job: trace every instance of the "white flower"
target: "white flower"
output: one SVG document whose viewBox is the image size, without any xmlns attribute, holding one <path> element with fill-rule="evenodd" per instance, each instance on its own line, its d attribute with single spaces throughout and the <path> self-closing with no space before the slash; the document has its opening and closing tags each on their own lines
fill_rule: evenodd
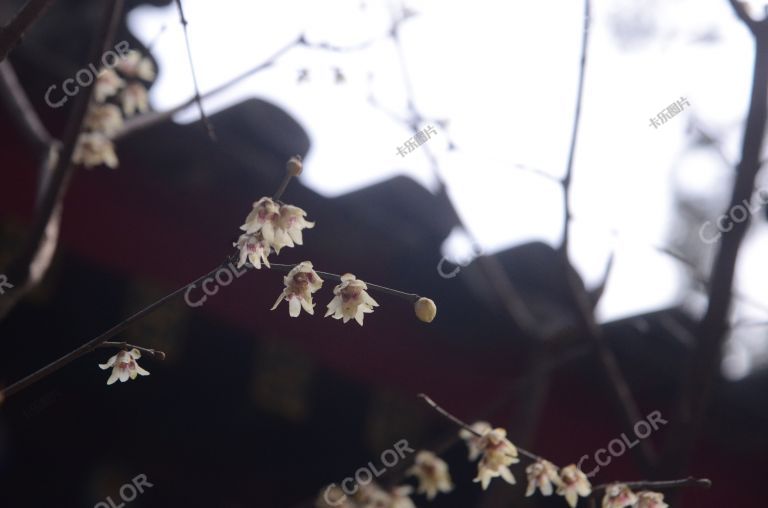
<svg viewBox="0 0 768 508">
<path fill-rule="evenodd" d="M 99 367 L 104 371 L 112 366 L 112 372 L 107 381 L 107 386 L 114 383 L 119 379 L 122 383 L 130 379 L 135 379 L 137 375 L 148 376 L 149 372 L 140 367 L 137 362 L 141 355 L 140 351 L 135 348 L 129 351 L 121 351 L 110 358 L 106 364 L 100 364 Z"/>
<path fill-rule="evenodd" d="M 303 229 L 312 229 L 316 223 L 308 221 L 304 218 L 306 216 L 306 212 L 300 208 L 292 205 L 282 205 L 280 208 L 280 213 L 278 221 L 278 227 L 287 234 L 290 240 L 289 246 L 294 247 L 293 243 L 299 245 L 303 245 L 302 232 Z"/>
<path fill-rule="evenodd" d="M 112 141 L 100 133 L 83 133 L 78 137 L 78 141 L 72 156 L 72 161 L 76 164 L 81 164 L 87 168 L 92 168 L 101 164 L 104 164 L 113 169 L 118 166 L 118 161 Z"/>
<path fill-rule="evenodd" d="M 149 58 L 143 57 L 137 50 L 130 50 L 126 56 L 119 60 L 116 67 L 121 73 L 127 77 L 133 78 L 137 77 L 145 81 L 153 81 L 156 75 L 153 63 Z"/>
<path fill-rule="evenodd" d="M 466 442 L 469 450 L 469 455 L 468 459 L 472 461 L 476 460 L 481 455 L 482 451 L 480 448 L 481 437 L 479 437 L 465 429 L 463 429 L 459 432 L 459 436 Z M 488 422 L 482 421 L 478 421 L 469 426 L 478 434 L 483 435 L 492 429 L 492 427 Z"/>
<path fill-rule="evenodd" d="M 518 453 L 516 448 L 510 441 L 506 439 L 506 431 L 501 428 L 496 428 L 485 433 L 480 439 L 478 446 L 482 451 L 483 455 L 478 465 L 478 472 L 477 477 L 472 481 L 480 482 L 484 491 L 489 485 L 492 478 L 500 477 L 510 484 L 515 484 L 515 479 L 508 466 L 519 461 L 517 457 Z"/>
<path fill-rule="evenodd" d="M 646 491 L 641 491 L 637 493 L 637 500 L 635 508 L 668 508 L 668 504 L 663 501 L 664 495 L 658 492 Z"/>
<path fill-rule="evenodd" d="M 261 234 L 242 234 L 239 238 L 237 243 L 232 245 L 240 249 L 240 255 L 237 268 L 242 267 L 248 260 L 257 269 L 261 269 L 262 260 L 267 267 L 270 267 L 268 256 L 270 252 L 270 248 L 268 244 L 263 238 Z"/>
<path fill-rule="evenodd" d="M 126 116 L 132 116 L 137 113 L 145 113 L 149 111 L 149 106 L 147 90 L 143 84 L 139 83 L 129 83 L 121 93 L 122 108 Z"/>
<path fill-rule="evenodd" d="M 553 492 L 553 485 L 559 487 L 562 483 L 559 477 L 556 466 L 550 462 L 545 460 L 539 460 L 528 466 L 526 470 L 528 481 L 526 496 L 530 496 L 534 494 L 537 487 L 544 496 L 550 496 Z"/>
<path fill-rule="evenodd" d="M 392 489 L 390 503 L 388 508 L 417 508 L 410 497 L 413 490 L 411 486 L 399 486 Z"/>
<path fill-rule="evenodd" d="M 562 484 L 557 491 L 557 495 L 563 495 L 571 508 L 575 508 L 579 496 L 586 497 L 590 495 L 591 491 L 591 485 L 585 474 L 573 464 L 562 469 L 560 473 L 560 477 Z"/>
<path fill-rule="evenodd" d="M 253 203 L 253 208 L 247 217 L 245 223 L 239 228 L 249 234 L 261 232 L 266 240 L 271 244 L 274 240 L 275 230 L 279 216 L 279 207 L 270 197 L 263 197 Z"/>
<path fill-rule="evenodd" d="M 126 83 L 111 69 L 102 69 L 97 76 L 93 92 L 93 97 L 96 102 L 102 103 L 106 101 L 106 99 L 116 94 Z"/>
<path fill-rule="evenodd" d="M 407 471 L 407 475 L 416 476 L 419 482 L 418 493 L 423 494 L 430 500 L 434 499 L 439 492 L 447 493 L 454 489 L 449 472 L 447 463 L 438 457 L 434 453 L 427 451 L 420 451 L 416 456 L 414 465 Z"/>
<path fill-rule="evenodd" d="M 341 276 L 341 284 L 337 285 L 333 291 L 335 296 L 327 306 L 327 310 L 325 317 L 331 316 L 335 319 L 343 319 L 344 324 L 354 318 L 361 327 L 363 324 L 364 313 L 373 313 L 373 308 L 379 305 L 367 292 L 367 286 L 362 280 L 357 280 L 353 274 L 345 274 Z"/>
<path fill-rule="evenodd" d="M 289 307 L 289 313 L 291 317 L 298 317 L 302 307 L 308 314 L 314 314 L 312 298 L 312 293 L 316 292 L 322 285 L 323 281 L 313 269 L 313 264 L 307 260 L 295 266 L 284 278 L 285 288 L 273 306 L 271 310 L 275 310 L 282 300 L 288 301 Z"/>
<path fill-rule="evenodd" d="M 628 486 L 624 484 L 617 483 L 609 485 L 606 489 L 602 502 L 602 508 L 625 508 L 634 506 L 638 499 Z"/>
<path fill-rule="evenodd" d="M 95 132 L 101 133 L 108 137 L 112 136 L 123 126 L 123 118 L 119 108 L 112 104 L 101 104 L 99 105 L 91 105 L 88 110 L 84 123 L 85 127 Z"/>
</svg>

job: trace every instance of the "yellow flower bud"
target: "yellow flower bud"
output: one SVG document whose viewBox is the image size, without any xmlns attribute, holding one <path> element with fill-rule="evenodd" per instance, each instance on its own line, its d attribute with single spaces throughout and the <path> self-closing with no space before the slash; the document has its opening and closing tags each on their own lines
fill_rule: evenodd
<svg viewBox="0 0 768 508">
<path fill-rule="evenodd" d="M 300 156 L 297 155 L 290 158 L 288 162 L 286 167 L 286 171 L 290 174 L 295 177 L 300 175 L 302 171 L 303 167 Z"/>
<path fill-rule="evenodd" d="M 437 310 L 434 301 L 428 298 L 421 297 L 414 305 L 415 312 L 418 318 L 422 321 L 427 323 L 432 322 L 436 315 Z"/>
</svg>

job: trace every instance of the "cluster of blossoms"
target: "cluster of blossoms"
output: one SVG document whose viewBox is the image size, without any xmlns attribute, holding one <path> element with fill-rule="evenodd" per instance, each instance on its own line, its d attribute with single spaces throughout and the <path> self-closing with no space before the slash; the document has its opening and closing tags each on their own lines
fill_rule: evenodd
<svg viewBox="0 0 768 508">
<path fill-rule="evenodd" d="M 657 492 L 647 491 L 642 491 L 635 493 L 625 484 L 618 483 L 607 486 L 602 502 L 602 508 L 668 508 L 668 504 L 665 503 L 663 494 Z"/>
<path fill-rule="evenodd" d="M 111 357 L 105 364 L 100 364 L 99 367 L 103 370 L 112 368 L 111 374 L 107 381 L 107 385 L 111 385 L 117 381 L 124 382 L 130 379 L 134 379 L 139 375 L 146 376 L 150 373 L 138 365 L 137 361 L 141 356 L 141 352 L 135 348 L 130 350 L 124 350 Z"/>
<path fill-rule="evenodd" d="M 73 162 L 91 168 L 103 164 L 113 169 L 118 166 L 118 161 L 111 138 L 122 128 L 124 118 L 149 111 L 147 84 L 155 79 L 155 70 L 152 61 L 135 50 L 131 50 L 116 63 L 115 70 L 106 67 L 100 71 L 95 82 L 91 102 L 84 121 L 84 131 L 80 134 L 73 156 Z"/>
<path fill-rule="evenodd" d="M 316 508 L 417 508 L 410 497 L 413 491 L 411 486 L 400 486 L 386 490 L 374 482 L 360 487 L 352 498 L 347 497 L 339 487 L 334 486 L 324 490 L 318 497 L 316 504 Z"/>
</svg>

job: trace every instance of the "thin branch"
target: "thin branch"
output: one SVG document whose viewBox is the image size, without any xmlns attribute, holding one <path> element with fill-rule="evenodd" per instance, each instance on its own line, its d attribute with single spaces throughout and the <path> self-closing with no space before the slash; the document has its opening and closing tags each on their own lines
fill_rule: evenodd
<svg viewBox="0 0 768 508">
<path fill-rule="evenodd" d="M 560 250 L 567 256 L 571 215 L 570 191 L 577 140 L 580 123 L 584 83 L 591 18 L 591 4 L 590 0 L 584 0 L 583 32 L 582 37 L 581 54 L 577 87 L 576 104 L 574 115 L 572 132 L 568 157 L 565 174 L 561 182 L 563 190 L 563 205 L 564 209 L 563 234 Z"/>
<path fill-rule="evenodd" d="M 613 482 L 592 487 L 592 494 L 603 491 L 610 486 L 615 484 L 620 483 L 634 490 L 660 490 L 689 487 L 706 488 L 710 488 L 712 484 L 711 480 L 702 478 L 688 477 L 683 479 L 662 481 L 644 481 L 622 482 Z"/>
<path fill-rule="evenodd" d="M 43 252 L 50 248 L 50 242 L 46 243 L 47 232 L 51 230 L 51 222 L 57 220 L 57 214 L 66 192 L 74 167 L 71 161 L 89 104 L 93 87 L 92 83 L 81 87 L 80 93 L 74 101 L 62 138 L 61 148 L 58 152 L 55 166 L 50 173 L 50 178 L 41 193 L 36 216 L 29 235 L 19 256 L 11 263 L 6 273 L 16 286 L 14 291 L 0 299 L 0 320 L 4 317 L 11 309 L 39 280 L 32 277 L 33 266 L 36 272 L 44 274 L 49 266 L 43 266 L 38 262 L 42 257 Z M 88 61 L 96 61 L 110 48 L 119 23 L 122 18 L 124 0 L 112 0 L 105 8 L 104 17 L 98 35 L 94 40 Z"/>
<path fill-rule="evenodd" d="M 7 26 L 0 28 L 0 62 L 4 61 L 9 53 L 14 49 L 25 33 L 52 5 L 54 0 L 29 0 L 20 10 Z"/>
<path fill-rule="evenodd" d="M 46 152 L 53 141 L 53 139 L 43 124 L 20 83 L 10 61 L 1 61 L 0 66 L 0 97 L 8 109 L 11 117 L 32 148 L 38 153 Z"/>
<path fill-rule="evenodd" d="M 95 347 L 98 348 L 116 348 L 125 350 L 136 349 L 151 356 L 153 358 L 160 360 L 165 360 L 166 354 L 162 351 L 147 348 L 135 345 L 125 342 L 111 342 L 107 341 L 109 342 L 104 342 Z"/>
<path fill-rule="evenodd" d="M 739 0 L 728 0 L 736 15 L 750 30 L 754 33 L 758 26 L 758 22 L 749 16 L 747 12 L 744 4 Z"/>
<path fill-rule="evenodd" d="M 10 385 L 0 393 L 0 400 L 7 398 L 15 394 L 36 382 L 52 374 L 75 360 L 96 349 L 140 319 L 151 313 L 184 292 L 190 287 L 213 275 L 219 270 L 229 264 L 232 261 L 228 258 L 225 262 L 193 281 L 172 292 L 140 310 L 106 331 L 32 374 Z"/>
<path fill-rule="evenodd" d="M 194 100 L 197 104 L 201 119 L 209 137 L 212 141 L 216 141 L 216 136 L 212 125 L 204 110 L 196 73 L 192 55 L 188 31 L 188 22 L 184 14 L 181 0 L 175 0 L 184 34 L 187 55 L 190 67 L 195 93 Z"/>
</svg>

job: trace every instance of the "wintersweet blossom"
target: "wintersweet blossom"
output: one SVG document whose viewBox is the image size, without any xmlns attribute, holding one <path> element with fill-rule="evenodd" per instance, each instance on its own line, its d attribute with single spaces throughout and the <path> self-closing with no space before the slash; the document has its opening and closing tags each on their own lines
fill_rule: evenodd
<svg viewBox="0 0 768 508">
<path fill-rule="evenodd" d="M 302 230 L 314 227 L 314 223 L 305 219 L 306 212 L 300 208 L 290 205 L 276 203 L 272 198 L 264 197 L 253 203 L 253 209 L 246 218 L 245 223 L 239 228 L 249 234 L 261 232 L 263 237 L 278 254 L 284 246 L 292 247 L 303 244 Z"/>
<path fill-rule="evenodd" d="M 619 483 L 609 485 L 606 489 L 602 502 L 602 508 L 625 508 L 634 506 L 638 499 L 636 494 L 632 492 L 627 485 Z"/>
<path fill-rule="evenodd" d="M 586 497 L 590 495 L 591 491 L 591 484 L 586 476 L 577 466 L 572 464 L 562 469 L 560 473 L 560 479 L 562 483 L 557 490 L 557 495 L 563 495 L 571 508 L 575 508 L 579 496 Z"/>
<path fill-rule="evenodd" d="M 289 307 L 289 313 L 291 317 L 298 317 L 302 307 L 308 314 L 314 314 L 314 305 L 312 301 L 312 293 L 316 292 L 322 285 L 323 281 L 313 269 L 313 264 L 307 260 L 295 266 L 284 278 L 285 288 L 273 306 L 271 310 L 275 310 L 282 300 L 287 300 Z"/>
<path fill-rule="evenodd" d="M 153 81 L 156 75 L 154 65 L 150 59 L 141 55 L 137 50 L 130 50 L 126 56 L 119 60 L 116 67 L 121 73 L 127 77 L 141 79 L 145 81 Z"/>
<path fill-rule="evenodd" d="M 279 205 L 274 202 L 271 198 L 265 196 L 253 203 L 253 209 L 246 218 L 245 223 L 239 228 L 249 234 L 261 232 L 266 240 L 270 243 L 274 242 L 275 230 L 279 216 Z"/>
<path fill-rule="evenodd" d="M 111 69 L 102 69 L 97 76 L 93 92 L 93 97 L 96 102 L 102 103 L 106 101 L 106 99 L 116 94 L 126 83 Z"/>
<path fill-rule="evenodd" d="M 137 361 L 141 356 L 141 352 L 135 348 L 129 351 L 122 350 L 110 358 L 107 363 L 98 365 L 103 371 L 111 367 L 112 371 L 110 376 L 107 381 L 107 385 L 111 385 L 119 379 L 122 383 L 130 379 L 134 379 L 139 375 L 146 376 L 150 373 L 138 365 Z"/>
<path fill-rule="evenodd" d="M 288 246 L 293 247 L 293 244 L 303 245 L 302 229 L 312 229 L 316 223 L 305 220 L 306 212 L 300 208 L 292 205 L 281 205 L 278 221 L 278 226 L 289 238 Z"/>
<path fill-rule="evenodd" d="M 480 447 L 481 437 L 478 436 L 466 429 L 462 429 L 459 433 L 459 435 L 467 444 L 469 452 L 468 460 L 473 461 L 480 457 L 482 451 Z M 477 421 L 470 426 L 471 429 L 481 436 L 493 429 L 492 427 L 488 422 L 482 421 Z"/>
<path fill-rule="evenodd" d="M 337 285 L 333 291 L 335 296 L 327 306 L 327 310 L 325 317 L 331 316 L 335 319 L 343 319 L 344 324 L 351 319 L 355 319 L 360 326 L 363 326 L 364 313 L 373 313 L 373 308 L 379 305 L 367 292 L 367 286 L 364 281 L 359 280 L 352 274 L 347 274 L 341 275 L 341 284 Z"/>
<path fill-rule="evenodd" d="M 116 106 L 111 104 L 90 105 L 84 121 L 84 126 L 93 131 L 101 133 L 108 137 L 112 136 L 123 126 L 123 118 L 120 109 Z"/>
<path fill-rule="evenodd" d="M 421 451 L 416 455 L 414 465 L 407 471 L 407 475 L 416 476 L 419 482 L 417 493 L 424 494 L 430 500 L 434 499 L 439 492 L 447 493 L 454 489 L 449 472 L 447 463 L 430 451 Z"/>
<path fill-rule="evenodd" d="M 123 111 L 126 116 L 132 116 L 138 113 L 145 113 L 149 111 L 149 103 L 147 89 L 142 83 L 135 82 L 127 85 L 120 95 Z"/>
<path fill-rule="evenodd" d="M 661 493 L 649 491 L 641 491 L 637 493 L 637 501 L 634 508 L 668 508 L 668 504 L 664 503 L 664 495 Z"/>
<path fill-rule="evenodd" d="M 538 488 L 543 496 L 550 496 L 553 492 L 553 485 L 559 487 L 562 483 L 558 474 L 557 467 L 549 461 L 541 459 L 528 466 L 526 469 L 528 484 L 525 496 L 532 496 Z"/>
<path fill-rule="evenodd" d="M 114 169 L 118 166 L 118 160 L 115 152 L 113 143 L 104 135 L 100 133 L 82 133 L 79 137 L 71 160 L 76 164 L 81 164 L 87 168 L 92 168 L 102 164 Z"/>
<path fill-rule="evenodd" d="M 248 260 L 257 269 L 261 269 L 262 260 L 267 267 L 270 267 L 268 256 L 270 252 L 270 246 L 263 238 L 261 233 L 255 234 L 243 234 L 239 237 L 238 242 L 232 244 L 240 250 L 240 254 L 237 268 L 242 267 Z"/>
<path fill-rule="evenodd" d="M 482 451 L 483 455 L 478 465 L 478 472 L 477 477 L 472 481 L 480 482 L 484 491 L 489 485 L 492 478 L 500 477 L 510 484 L 515 484 L 515 479 L 508 466 L 515 463 L 519 462 L 517 449 L 510 441 L 506 439 L 506 431 L 502 428 L 496 428 L 485 433 L 481 438 L 479 442 L 479 447 Z"/>
</svg>

